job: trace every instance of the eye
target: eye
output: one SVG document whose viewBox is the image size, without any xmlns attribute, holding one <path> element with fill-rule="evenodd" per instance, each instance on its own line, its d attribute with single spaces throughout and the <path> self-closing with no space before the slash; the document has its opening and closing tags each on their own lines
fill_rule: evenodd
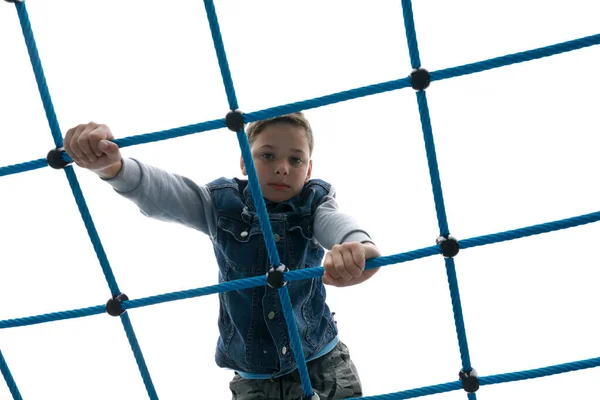
<svg viewBox="0 0 600 400">
<path fill-rule="evenodd" d="M 303 163 L 303 160 L 300 158 L 296 157 L 292 157 L 291 160 L 292 164 L 299 165 Z"/>
<path fill-rule="evenodd" d="M 261 157 L 268 160 L 272 160 L 274 157 L 275 156 L 271 153 L 263 153 L 262 152 Z"/>
</svg>

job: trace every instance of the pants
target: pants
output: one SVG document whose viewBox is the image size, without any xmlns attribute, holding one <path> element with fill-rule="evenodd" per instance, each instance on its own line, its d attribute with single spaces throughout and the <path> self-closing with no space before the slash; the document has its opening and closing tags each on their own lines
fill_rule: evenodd
<svg viewBox="0 0 600 400">
<path fill-rule="evenodd" d="M 356 368 L 350 357 L 348 349 L 340 340 L 333 350 L 324 356 L 307 363 L 308 371 L 313 391 L 319 395 L 320 400 L 329 400 L 362 397 L 362 387 Z M 273 379 L 245 379 L 236 373 L 230 384 L 230 389 L 232 393 L 232 400 L 303 400 L 303 390 L 298 369 L 289 374 Z"/>
</svg>

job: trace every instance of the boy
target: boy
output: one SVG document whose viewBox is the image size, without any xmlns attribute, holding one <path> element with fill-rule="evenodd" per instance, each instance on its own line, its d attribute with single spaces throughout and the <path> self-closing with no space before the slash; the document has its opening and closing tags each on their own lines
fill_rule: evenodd
<svg viewBox="0 0 600 400">
<path fill-rule="evenodd" d="M 366 232 L 361 229 L 351 217 L 338 211 L 333 186 L 321 180 L 311 180 L 313 141 L 312 127 L 301 112 L 250 124 L 247 133 L 253 159 L 281 261 L 290 270 L 319 266 L 325 254 L 323 247 L 330 249 L 323 264 L 325 270 L 324 277 L 291 282 L 288 287 L 313 388 L 321 399 L 339 399 L 363 396 L 357 369 L 350 359 L 347 347 L 339 340 L 336 324 L 326 302 L 325 284 L 341 287 L 358 284 L 370 278 L 377 270 L 364 271 L 366 259 L 380 256 L 379 251 Z M 109 128 L 94 122 L 70 129 L 65 136 L 65 150 L 80 167 L 93 171 L 112 186 L 117 193 L 137 204 L 144 215 L 165 221 L 178 222 L 207 234 L 213 243 L 220 272 L 219 282 L 261 275 L 268 271 L 270 264 L 254 203 L 246 180 L 220 178 L 206 185 L 198 185 L 188 179 L 122 156 Z M 303 398 L 303 390 L 290 345 L 284 317 L 277 290 L 270 287 L 257 288 L 220 293 L 219 336 L 215 358 L 218 366 L 236 371 L 230 387 L 234 400 L 299 400 Z M 248 175 L 241 156 L 240 167 L 243 175 Z"/>
</svg>

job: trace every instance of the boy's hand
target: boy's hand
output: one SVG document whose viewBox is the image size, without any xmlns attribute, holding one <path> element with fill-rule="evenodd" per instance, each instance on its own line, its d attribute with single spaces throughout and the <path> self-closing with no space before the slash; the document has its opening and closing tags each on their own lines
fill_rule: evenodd
<svg viewBox="0 0 600 400">
<path fill-rule="evenodd" d="M 351 286 L 364 282 L 377 272 L 379 268 L 370 269 L 365 272 L 366 260 L 382 256 L 375 245 L 370 243 L 349 242 L 339 245 L 335 245 L 327 254 L 323 266 L 325 270 L 322 280 L 324 284 L 340 287 Z"/>
<path fill-rule="evenodd" d="M 91 122 L 90 123 L 79 125 L 68 130 L 64 140 L 64 149 L 78 166 L 88 169 L 96 173 L 103 178 L 111 178 L 115 176 L 121 168 L 122 159 L 119 147 L 112 141 L 114 137 L 108 126 Z"/>
</svg>

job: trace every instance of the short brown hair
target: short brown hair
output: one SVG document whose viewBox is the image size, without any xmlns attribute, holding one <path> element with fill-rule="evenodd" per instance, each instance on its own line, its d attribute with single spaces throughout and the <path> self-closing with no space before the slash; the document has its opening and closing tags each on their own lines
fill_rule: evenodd
<svg viewBox="0 0 600 400">
<path fill-rule="evenodd" d="M 297 112 L 250 123 L 246 129 L 247 137 L 251 147 L 257 136 L 259 134 L 268 126 L 278 122 L 285 122 L 297 127 L 303 128 L 305 130 L 309 148 L 310 155 L 312 155 L 314 144 L 313 132 L 309 122 L 302 112 Z"/>
</svg>

